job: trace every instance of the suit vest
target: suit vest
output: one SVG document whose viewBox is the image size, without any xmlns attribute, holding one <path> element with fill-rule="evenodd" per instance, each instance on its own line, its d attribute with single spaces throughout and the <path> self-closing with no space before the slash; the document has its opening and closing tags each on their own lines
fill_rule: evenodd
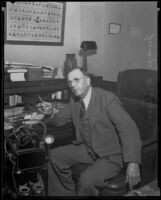
<svg viewBox="0 0 161 200">
<path fill-rule="evenodd" d="M 94 160 L 96 160 L 97 156 L 98 157 L 94 152 L 92 148 L 91 138 L 91 134 L 92 134 L 90 130 L 90 124 L 89 122 L 90 118 L 91 104 L 89 103 L 88 109 L 86 111 L 82 119 L 82 120 L 79 121 L 79 141 L 76 142 L 80 143 L 84 143 L 86 145 L 88 153 L 91 155 Z"/>
</svg>

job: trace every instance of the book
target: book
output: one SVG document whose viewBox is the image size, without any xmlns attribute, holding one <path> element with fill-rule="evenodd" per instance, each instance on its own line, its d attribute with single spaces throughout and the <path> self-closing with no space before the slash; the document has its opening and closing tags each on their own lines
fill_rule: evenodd
<svg viewBox="0 0 161 200">
<path fill-rule="evenodd" d="M 14 65 L 27 66 L 32 66 L 32 64 L 28 63 L 12 62 L 6 61 L 5 61 L 5 65 Z"/>
<path fill-rule="evenodd" d="M 11 68 L 6 71 L 9 73 L 20 73 L 25 72 L 23 73 L 27 72 L 27 69 L 23 68 L 19 68 L 13 69 L 15 68 Z"/>
<path fill-rule="evenodd" d="M 14 73 L 16 72 L 12 73 L 10 73 L 10 77 L 11 81 L 26 81 L 25 77 L 25 73 L 23 72 Z"/>
</svg>

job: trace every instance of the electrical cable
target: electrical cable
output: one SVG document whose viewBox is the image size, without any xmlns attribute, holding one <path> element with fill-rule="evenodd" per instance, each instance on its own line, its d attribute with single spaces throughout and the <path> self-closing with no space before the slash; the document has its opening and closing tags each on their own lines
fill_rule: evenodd
<svg viewBox="0 0 161 200">
<path fill-rule="evenodd" d="M 14 176 L 15 167 L 15 163 L 14 162 L 12 169 L 12 177 L 14 185 L 17 195 L 21 195 L 20 194 L 17 188 L 16 182 Z"/>
<path fill-rule="evenodd" d="M 19 127 L 18 128 L 8 135 L 6 137 L 4 141 L 4 148 L 6 153 L 9 154 L 9 152 L 7 150 L 7 142 L 8 138 L 12 136 L 12 135 L 16 135 L 14 134 L 16 133 L 23 127 L 25 127 L 23 125 Z M 17 137 L 16 139 L 18 139 Z"/>
<path fill-rule="evenodd" d="M 9 159 L 13 165 L 15 165 L 15 161 L 12 160 L 12 155 L 9 153 L 8 155 Z"/>
<path fill-rule="evenodd" d="M 37 124 L 41 124 L 43 127 L 43 133 L 42 140 L 44 144 L 45 141 L 46 134 L 47 132 L 47 128 L 44 122 L 40 121 L 37 121 Z M 36 121 L 35 119 L 34 121 Z M 32 128 L 32 125 L 31 126 Z M 39 136 L 38 135 L 38 137 L 39 137 Z"/>
<path fill-rule="evenodd" d="M 7 142 L 8 138 L 14 135 L 18 141 L 19 144 L 20 142 L 16 134 L 18 132 L 19 132 L 23 127 L 30 136 L 31 138 L 32 136 L 30 132 L 27 128 L 29 127 L 31 130 L 32 124 L 28 124 L 26 125 L 22 125 L 15 130 L 7 136 L 6 137 L 4 141 L 4 148 L 6 153 L 9 154 L 9 152 L 7 150 Z M 44 144 L 47 131 L 47 129 L 45 123 L 40 121 L 35 120 L 37 124 L 41 124 L 43 126 L 43 130 L 42 143 Z M 38 135 L 37 136 L 40 138 Z M 25 145 L 24 143 L 23 146 Z"/>
<path fill-rule="evenodd" d="M 33 128 L 33 124 L 28 124 L 26 125 L 22 125 L 15 129 L 13 132 L 6 136 L 5 140 L 4 141 L 4 145 L 5 153 L 8 155 L 9 159 L 13 165 L 12 170 L 12 176 L 14 187 L 16 191 L 17 195 L 20 195 L 20 193 L 17 187 L 16 181 L 14 176 L 16 163 L 17 162 L 13 161 L 13 154 L 9 152 L 8 153 L 7 146 L 7 142 L 10 137 L 14 135 L 18 143 L 22 142 L 21 141 L 16 134 L 23 128 L 26 130 L 27 135 L 29 135 L 32 139 L 32 134 L 29 130 Z M 39 139 L 43 140 L 42 141 L 41 144 L 44 144 L 45 143 L 45 139 L 47 131 L 47 130 L 46 126 L 44 122 L 38 121 L 36 119 L 36 123 L 42 125 L 43 127 L 43 134 L 41 139 L 38 135 L 37 135 Z M 35 189 L 35 190 L 39 190 L 41 189 L 42 191 L 43 187 L 44 186 L 39 183 Z M 23 189 L 27 191 L 26 189 L 28 188 L 22 188 L 23 191 Z"/>
</svg>

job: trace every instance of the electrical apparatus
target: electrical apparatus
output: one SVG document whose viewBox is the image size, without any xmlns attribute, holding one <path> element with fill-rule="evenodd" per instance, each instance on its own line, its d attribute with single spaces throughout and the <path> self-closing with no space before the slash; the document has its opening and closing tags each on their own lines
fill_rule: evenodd
<svg viewBox="0 0 161 200">
<path fill-rule="evenodd" d="M 11 167 L 8 166 L 8 162 L 6 165 L 6 175 L 9 177 L 3 177 L 6 179 L 10 179 L 9 175 L 12 175 L 12 179 L 14 184 L 14 188 L 16 191 L 17 195 L 24 196 L 35 194 L 41 190 L 40 194 L 44 193 L 41 191 L 44 190 L 44 185 L 43 180 L 41 176 L 41 172 L 47 165 L 47 157 L 45 145 L 46 127 L 45 123 L 41 121 L 37 120 L 27 121 L 29 120 L 21 120 L 20 119 L 15 121 L 13 127 L 5 136 L 4 142 L 5 156 L 10 162 Z"/>
</svg>

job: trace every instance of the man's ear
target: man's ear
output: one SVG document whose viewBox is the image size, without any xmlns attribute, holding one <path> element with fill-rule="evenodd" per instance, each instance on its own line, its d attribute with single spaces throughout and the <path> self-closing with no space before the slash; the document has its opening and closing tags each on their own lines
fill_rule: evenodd
<svg viewBox="0 0 161 200">
<path fill-rule="evenodd" d="M 91 79 L 88 77 L 86 77 L 87 86 L 90 86 L 91 84 Z"/>
</svg>

